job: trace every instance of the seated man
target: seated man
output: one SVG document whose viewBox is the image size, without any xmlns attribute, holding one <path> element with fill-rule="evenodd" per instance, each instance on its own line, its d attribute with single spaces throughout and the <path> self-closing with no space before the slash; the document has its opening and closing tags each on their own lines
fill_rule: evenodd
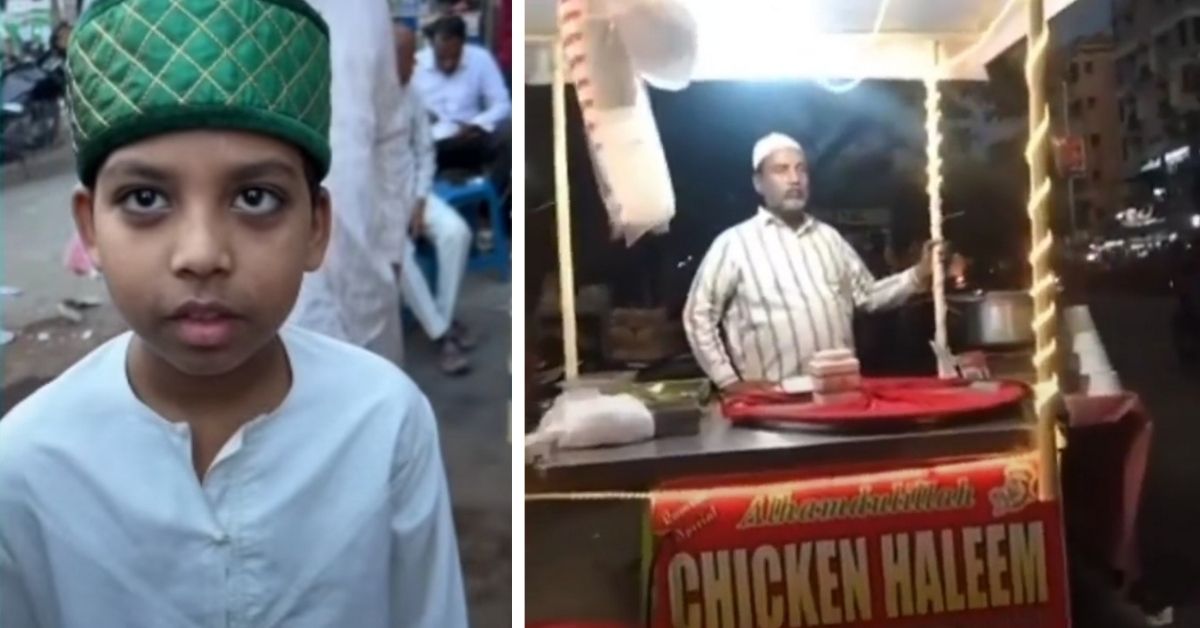
<svg viewBox="0 0 1200 628">
<path fill-rule="evenodd" d="M 414 161 L 413 180 L 413 196 L 414 200 L 408 238 L 399 246 L 403 256 L 400 261 L 401 287 L 404 300 L 428 336 L 439 345 L 441 353 L 441 367 L 446 374 L 456 375 L 468 371 L 470 366 L 466 353 L 473 344 L 465 327 L 453 318 L 459 288 L 464 275 L 472 237 L 470 229 L 458 212 L 432 193 L 435 165 L 434 147 L 429 120 L 419 96 L 409 85 L 413 74 L 416 42 L 413 32 L 401 23 L 395 26 L 395 42 L 399 80 L 403 89 L 402 104 L 407 121 L 408 141 Z M 428 238 L 436 252 L 438 268 L 437 294 L 435 299 L 416 259 L 416 238 Z"/>
<path fill-rule="evenodd" d="M 511 113 L 509 98 L 502 73 L 489 51 L 477 45 L 466 43 L 466 25 L 460 16 L 447 16 L 439 19 L 425 29 L 431 45 L 417 54 L 413 86 L 424 102 L 433 122 L 432 133 L 436 145 L 439 170 L 458 169 L 479 170 L 501 157 L 508 148 L 508 123 Z"/>
</svg>

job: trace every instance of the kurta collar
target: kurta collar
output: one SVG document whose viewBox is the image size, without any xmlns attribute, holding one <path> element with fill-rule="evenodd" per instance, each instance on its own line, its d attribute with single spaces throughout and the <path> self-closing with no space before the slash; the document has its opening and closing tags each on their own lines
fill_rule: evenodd
<svg viewBox="0 0 1200 628">
<path fill-rule="evenodd" d="M 756 213 L 756 219 L 762 221 L 763 224 L 780 227 L 798 234 L 803 234 L 816 227 L 817 222 L 811 215 L 806 213 L 805 217 L 805 221 L 800 227 L 793 230 L 791 226 L 786 223 L 762 206 L 759 206 Z"/>
</svg>

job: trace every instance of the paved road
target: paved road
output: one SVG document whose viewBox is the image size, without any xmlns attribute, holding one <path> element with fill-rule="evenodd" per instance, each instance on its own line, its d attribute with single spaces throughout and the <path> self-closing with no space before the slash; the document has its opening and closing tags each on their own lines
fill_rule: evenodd
<svg viewBox="0 0 1200 628">
<path fill-rule="evenodd" d="M 76 179 L 72 171 L 72 155 L 67 145 L 61 145 L 55 150 L 32 157 L 27 171 L 16 165 L 7 165 L 3 171 L 3 192 L 0 196 L 0 234 L 3 245 L 3 266 L 0 270 L 4 283 L 26 290 L 20 298 L 5 300 L 2 319 L 6 328 L 15 329 L 55 316 L 55 305 L 63 298 L 80 295 L 104 296 L 103 288 L 96 282 L 75 277 L 64 269 L 62 262 L 63 248 L 73 231 L 70 203 Z"/>
<path fill-rule="evenodd" d="M 1200 545 L 1195 534 L 1200 530 L 1200 373 L 1179 368 L 1173 352 L 1169 324 L 1173 303 L 1166 297 L 1109 296 L 1092 298 L 1092 310 L 1110 357 L 1125 386 L 1141 394 L 1154 420 L 1154 430 L 1140 523 L 1142 549 L 1148 583 L 1169 602 L 1200 600 Z M 1200 626 L 1200 613 L 1189 613 L 1177 625 Z"/>
</svg>

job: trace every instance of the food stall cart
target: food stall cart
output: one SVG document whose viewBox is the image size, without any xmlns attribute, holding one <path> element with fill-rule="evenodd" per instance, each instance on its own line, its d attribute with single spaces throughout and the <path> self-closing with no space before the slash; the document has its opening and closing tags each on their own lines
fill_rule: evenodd
<svg viewBox="0 0 1200 628">
<path fill-rule="evenodd" d="M 735 421 L 732 405 L 708 406 L 697 433 L 614 447 L 556 451 L 532 463 L 526 474 L 529 505 L 556 503 L 594 509 L 595 503 L 628 502 L 645 511 L 642 576 L 647 578 L 646 617 L 652 626 L 783 625 L 994 625 L 1067 626 L 1067 595 L 1058 475 L 1061 399 L 1057 371 L 1058 318 L 1049 226 L 1049 116 L 1043 89 L 1050 19 L 1069 5 L 1071 0 L 805 0 L 726 3 L 689 1 L 699 31 L 693 80 L 820 77 L 830 89 L 846 89 L 864 78 L 921 80 L 926 86 L 928 185 L 931 239 L 942 239 L 939 82 L 986 79 L 985 63 L 1026 37 L 1026 80 L 1029 87 L 1029 204 L 1034 342 L 1027 352 L 988 356 L 993 377 L 1026 382 L 1032 398 L 998 405 L 965 421 L 859 433 L 782 429 Z M 583 0 L 540 0 L 527 3 L 527 66 L 553 69 L 556 205 L 566 378 L 578 379 L 565 122 L 566 92 L 573 40 L 560 29 L 564 14 L 589 10 Z M 804 36 L 772 38 L 739 30 L 777 11 L 784 25 L 819 24 Z M 944 277 L 936 267 L 933 280 L 936 326 L 934 344 L 946 347 Z M 749 64 L 732 52 L 755 41 L 776 47 L 761 57 L 787 60 L 777 67 Z M 536 544 L 538 518 L 529 516 L 528 544 Z M 943 361 L 938 368 L 947 379 L 953 368 Z M 527 580 L 529 594 L 546 583 Z M 851 83 L 828 82 L 836 77 L 851 77 Z M 560 599 L 567 583 L 555 582 Z"/>
</svg>

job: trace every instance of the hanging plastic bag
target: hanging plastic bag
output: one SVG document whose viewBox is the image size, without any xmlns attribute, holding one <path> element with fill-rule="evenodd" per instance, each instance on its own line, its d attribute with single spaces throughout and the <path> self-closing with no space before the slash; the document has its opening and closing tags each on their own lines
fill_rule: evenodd
<svg viewBox="0 0 1200 628">
<path fill-rule="evenodd" d="M 604 0 L 565 0 L 560 4 L 559 25 L 563 39 L 569 80 L 573 82 L 580 105 L 599 186 L 615 236 L 622 237 L 629 246 L 648 232 L 663 232 L 675 213 L 675 200 L 668 169 L 648 96 L 636 73 L 625 46 L 605 8 Z"/>
<path fill-rule="evenodd" d="M 691 81 L 696 63 L 698 44 L 697 24 L 692 14 L 680 0 L 607 0 L 610 16 L 627 50 L 635 71 L 651 85 L 660 89 L 678 91 L 686 87 Z"/>
</svg>

